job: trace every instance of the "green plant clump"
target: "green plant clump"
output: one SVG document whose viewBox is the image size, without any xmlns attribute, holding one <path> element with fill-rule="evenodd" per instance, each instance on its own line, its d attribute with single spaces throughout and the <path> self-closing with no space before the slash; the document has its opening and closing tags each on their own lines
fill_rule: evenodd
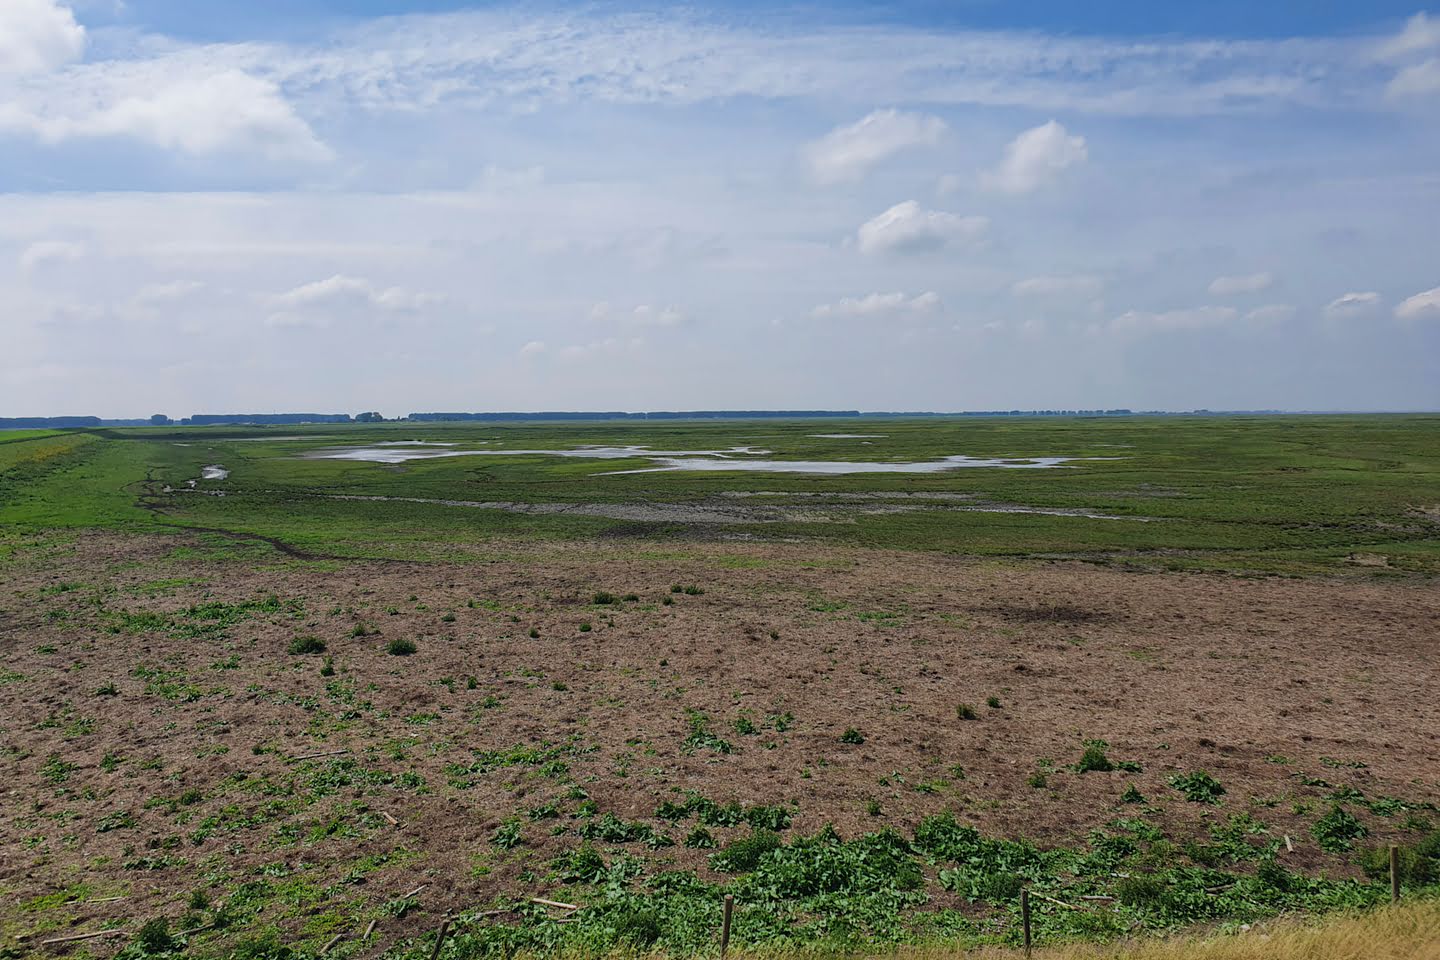
<svg viewBox="0 0 1440 960">
<path fill-rule="evenodd" d="M 764 856 L 781 847 L 781 841 L 778 835 L 769 830 L 752 830 L 751 836 L 734 841 L 718 852 L 710 856 L 709 861 L 712 868 L 723 873 L 741 873 L 753 871 L 757 867 Z"/>
<path fill-rule="evenodd" d="M 289 654 L 294 655 L 321 654 L 325 652 L 327 646 L 320 638 L 309 634 L 296 636 L 290 643 L 288 649 Z"/>
<path fill-rule="evenodd" d="M 1079 773 L 1096 772 L 1109 772 L 1114 770 L 1115 766 L 1108 757 L 1106 752 L 1108 745 L 1105 740 L 1088 740 L 1081 756 L 1074 769 Z"/>
<path fill-rule="evenodd" d="M 1368 835 L 1368 829 L 1353 815 L 1338 803 L 1332 805 L 1330 811 L 1319 819 L 1311 828 L 1311 833 L 1323 850 L 1331 853 L 1350 851 L 1355 841 Z"/>
<path fill-rule="evenodd" d="M 1173 776 L 1167 782 L 1175 789 L 1182 793 L 1189 802 L 1214 805 L 1219 803 L 1226 790 L 1219 782 L 1205 771 L 1201 770 Z"/>
</svg>

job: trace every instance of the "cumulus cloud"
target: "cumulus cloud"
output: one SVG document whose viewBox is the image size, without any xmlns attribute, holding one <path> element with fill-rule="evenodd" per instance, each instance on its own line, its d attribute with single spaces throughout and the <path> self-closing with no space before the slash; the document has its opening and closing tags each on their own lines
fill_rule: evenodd
<svg viewBox="0 0 1440 960">
<path fill-rule="evenodd" d="M 858 181 L 864 178 L 874 167 L 895 154 L 912 147 L 935 145 L 946 130 L 945 122 L 936 117 L 924 114 L 886 109 L 874 111 L 853 124 L 838 127 L 805 148 L 804 155 L 814 180 L 823 185 Z"/>
<path fill-rule="evenodd" d="M 931 290 L 914 296 L 910 296 L 902 292 L 882 293 L 876 292 L 857 298 L 843 298 L 836 302 L 818 305 L 811 312 L 811 316 L 818 319 L 845 317 L 872 317 L 881 316 L 892 317 L 899 314 L 920 314 L 932 312 L 942 307 L 939 295 Z"/>
<path fill-rule="evenodd" d="M 285 98 L 276 83 L 238 70 L 195 67 L 179 75 L 166 75 L 154 69 L 116 69 L 102 76 L 84 96 L 60 97 L 52 91 L 25 93 L 0 106 L 0 130 L 30 135 L 48 145 L 83 138 L 128 137 L 162 148 L 199 156 L 236 150 L 279 160 L 321 161 L 331 154 Z"/>
<path fill-rule="evenodd" d="M 77 23 L 71 10 L 55 0 L 4 0 L 0 5 L 0 76 L 45 73 L 81 57 L 85 46 L 85 29 Z"/>
<path fill-rule="evenodd" d="M 1102 295 L 1104 288 L 1104 281 L 1099 277 L 1087 275 L 1075 275 L 1073 276 L 1038 276 L 1019 281 L 1012 285 L 1011 292 L 1016 298 L 1051 300 L 1089 300 Z"/>
<path fill-rule="evenodd" d="M 1245 315 L 1246 322 L 1259 326 L 1285 322 L 1294 317 L 1297 311 L 1293 305 L 1281 304 L 1271 304 L 1255 308 Z"/>
<path fill-rule="evenodd" d="M 23 272 L 30 273 L 48 263 L 57 262 L 74 262 L 84 257 L 86 253 L 85 246 L 76 242 L 56 240 L 46 240 L 32 243 L 25 248 L 18 259 L 18 265 Z"/>
<path fill-rule="evenodd" d="M 1330 302 L 1323 310 L 1326 319 L 1337 320 L 1352 319 L 1372 314 L 1378 309 L 1383 299 L 1378 292 L 1349 292 Z"/>
<path fill-rule="evenodd" d="M 444 301 L 442 297 L 429 294 L 411 292 L 399 287 L 379 288 L 366 279 L 337 274 L 327 279 L 305 284 L 269 299 L 275 311 L 266 320 L 267 325 L 279 327 L 304 326 L 328 326 L 338 317 L 380 313 L 397 314 L 412 313 Z"/>
<path fill-rule="evenodd" d="M 1160 332 L 1208 329 L 1232 323 L 1238 316 L 1237 311 L 1229 307 L 1203 306 L 1194 308 L 1161 312 L 1129 311 L 1113 319 L 1109 325 L 1110 329 L 1116 332 Z"/>
<path fill-rule="evenodd" d="M 983 238 L 989 227 L 989 219 L 978 216 L 963 217 L 949 212 L 924 209 L 914 199 L 897 204 L 863 224 L 857 234 L 859 249 L 865 254 L 913 254 L 937 251 L 954 242 L 977 242 Z"/>
<path fill-rule="evenodd" d="M 1394 312 L 1396 317 L 1405 320 L 1415 320 L 1423 318 L 1434 319 L 1440 319 L 1440 286 L 1409 297 L 1396 307 Z"/>
<path fill-rule="evenodd" d="M 1208 287 L 1208 292 L 1214 296 L 1233 296 L 1261 292 L 1273 285 L 1274 279 L 1270 272 L 1260 272 L 1255 274 L 1221 276 L 1214 279 Z"/>
<path fill-rule="evenodd" d="M 547 351 L 547 346 L 545 342 L 541 340 L 532 340 L 523 345 L 519 351 L 522 356 L 530 357 L 541 355 Z"/>
<path fill-rule="evenodd" d="M 1007 145 L 1002 161 L 996 169 L 985 174 L 981 181 L 989 188 L 1003 193 L 1016 194 L 1030 193 L 1055 181 L 1067 169 L 1088 160 L 1088 148 L 1084 137 L 1069 134 L 1063 125 L 1052 120 L 1044 124 L 1023 132 Z"/>
</svg>

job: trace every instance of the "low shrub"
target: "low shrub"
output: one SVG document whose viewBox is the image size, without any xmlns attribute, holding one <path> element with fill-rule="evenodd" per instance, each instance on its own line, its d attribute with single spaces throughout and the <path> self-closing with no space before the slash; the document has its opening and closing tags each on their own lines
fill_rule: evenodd
<svg viewBox="0 0 1440 960">
<path fill-rule="evenodd" d="M 306 634 L 295 637 L 289 644 L 288 651 L 290 655 L 303 655 L 324 653 L 326 649 L 325 643 L 319 638 L 313 635 Z"/>
<path fill-rule="evenodd" d="M 1107 742 L 1103 740 L 1087 740 L 1085 744 L 1085 748 L 1074 769 L 1079 773 L 1096 772 L 1109 772 L 1114 770 L 1115 766 L 1106 754 Z"/>
<path fill-rule="evenodd" d="M 743 873 L 753 871 L 765 855 L 780 848 L 781 841 L 778 835 L 767 830 L 753 830 L 750 836 L 734 841 L 719 852 L 710 856 L 710 866 L 721 873 Z"/>
</svg>

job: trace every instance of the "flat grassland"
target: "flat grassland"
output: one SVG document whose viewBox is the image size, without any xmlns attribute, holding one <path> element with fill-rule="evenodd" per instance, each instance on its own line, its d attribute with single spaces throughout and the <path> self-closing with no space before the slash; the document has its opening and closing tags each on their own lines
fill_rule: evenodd
<svg viewBox="0 0 1440 960">
<path fill-rule="evenodd" d="M 102 525 L 141 529 L 188 526 L 273 538 L 303 554 L 404 559 L 464 559 L 497 540 L 617 537 L 647 540 L 783 539 L 999 557 L 1055 556 L 1150 568 L 1295 573 L 1333 572 L 1362 566 L 1408 573 L 1440 574 L 1440 416 L 1010 419 L 538 424 L 398 424 L 286 428 L 170 428 L 70 433 L 0 446 L 0 523 L 11 528 Z M 785 460 L 925 461 L 948 456 L 1093 458 L 1058 469 L 960 469 L 928 474 L 623 473 L 655 465 L 642 457 L 606 461 L 527 454 L 452 457 L 392 465 L 303 458 L 319 448 L 416 439 L 453 443 L 479 450 L 566 450 L 583 444 L 647 446 L 656 451 L 721 450 L 741 445 L 762 448 Z M 185 485 L 211 463 L 229 468 L 228 479 Z M 832 439 L 817 435 L 844 433 L 882 436 Z"/>
<path fill-rule="evenodd" d="M 0 950 L 8 957 L 66 948 L 99 956 L 430 956 L 440 919 L 453 916 L 445 957 L 511 955 L 520 950 L 713 952 L 725 893 L 734 896 L 737 945 L 840 951 L 875 943 L 1018 944 L 1018 890 L 1030 886 L 1040 942 L 1109 940 L 1206 924 L 1224 929 L 1285 913 L 1372 907 L 1389 900 L 1387 845 L 1398 844 L 1406 899 L 1440 893 L 1440 590 L 1440 418 L 1345 418 L 415 426 L 272 430 L 75 431 L 0 441 L 0 715 L 8 783 L 0 856 Z M 935 474 L 600 473 L 654 466 L 642 457 L 599 461 L 537 455 L 456 457 L 388 465 L 298 458 L 317 447 L 419 439 L 540 451 L 614 442 L 670 451 L 765 447 L 778 459 L 927 460 L 950 455 L 1107 457 L 1053 470 L 970 468 Z M 115 935 L 46 946 L 44 940 L 110 931 Z"/>
</svg>

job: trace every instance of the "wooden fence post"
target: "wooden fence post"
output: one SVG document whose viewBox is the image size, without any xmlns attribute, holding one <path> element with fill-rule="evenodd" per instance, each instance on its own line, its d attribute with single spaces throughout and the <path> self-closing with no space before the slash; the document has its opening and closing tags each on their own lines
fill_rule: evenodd
<svg viewBox="0 0 1440 960">
<path fill-rule="evenodd" d="M 1030 896 L 1028 888 L 1022 888 L 1020 897 L 1021 909 L 1023 944 L 1025 954 L 1028 958 L 1031 952 L 1032 942 Z"/>
<path fill-rule="evenodd" d="M 438 930 L 437 935 L 436 943 L 431 956 L 431 960 L 438 960 L 449 929 L 450 919 L 447 915 L 442 921 Z"/>
<path fill-rule="evenodd" d="M 1391 890 L 1392 903 L 1398 903 L 1400 899 L 1400 879 L 1398 846 L 1392 843 L 1389 847 L 1389 866 Z"/>
<path fill-rule="evenodd" d="M 735 911 L 735 898 L 727 893 L 725 897 L 725 920 L 720 926 L 720 957 L 725 957 L 725 951 L 730 950 L 730 917 Z"/>
</svg>

